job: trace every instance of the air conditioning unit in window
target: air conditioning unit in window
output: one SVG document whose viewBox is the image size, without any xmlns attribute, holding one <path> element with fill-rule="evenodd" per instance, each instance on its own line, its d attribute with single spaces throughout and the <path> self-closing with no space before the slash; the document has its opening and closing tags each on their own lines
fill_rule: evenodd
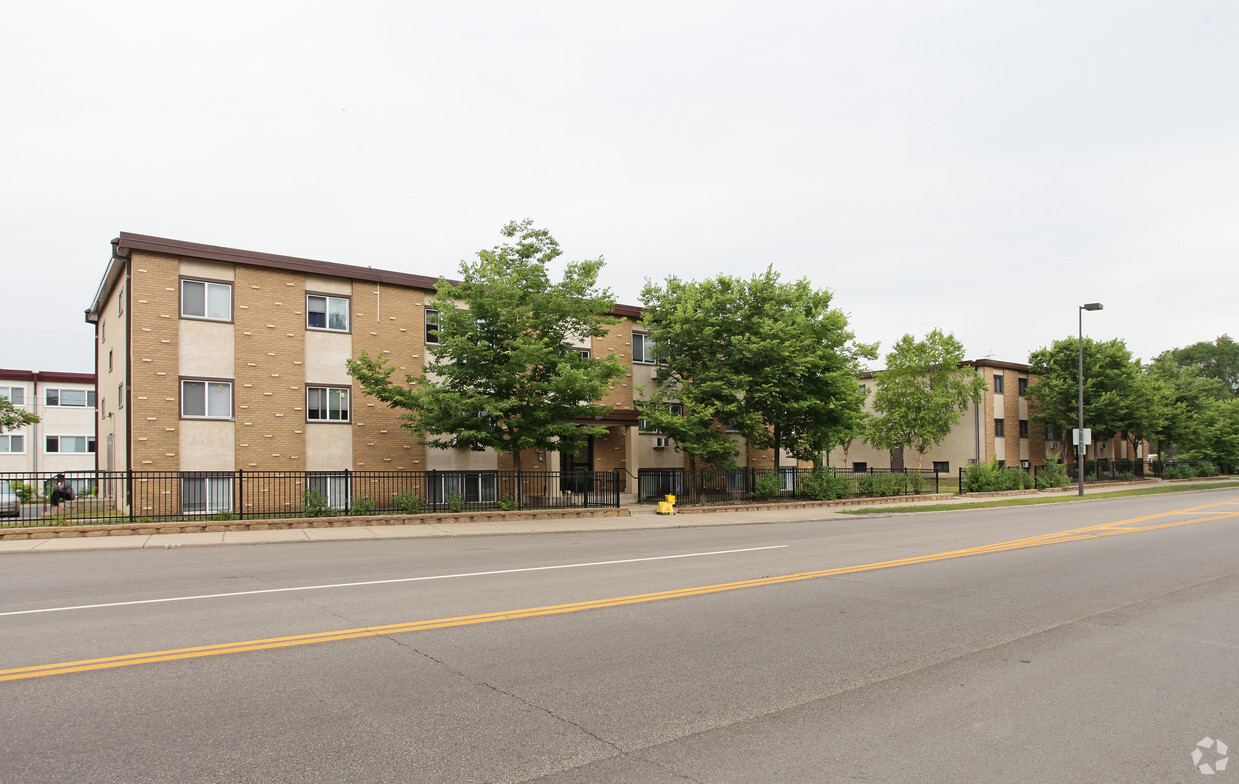
<svg viewBox="0 0 1239 784">
<path fill-rule="evenodd" d="M 1055 450 L 1059 447 L 1056 441 L 1051 441 L 1047 443 L 1047 448 L 1051 450 Z"/>
<path fill-rule="evenodd" d="M 668 447 L 669 443 L 669 438 L 664 436 L 655 437 L 654 448 L 664 448 Z"/>
<path fill-rule="evenodd" d="M 652 368 L 650 376 L 652 380 L 658 380 L 660 377 L 659 368 L 656 366 Z"/>
</svg>

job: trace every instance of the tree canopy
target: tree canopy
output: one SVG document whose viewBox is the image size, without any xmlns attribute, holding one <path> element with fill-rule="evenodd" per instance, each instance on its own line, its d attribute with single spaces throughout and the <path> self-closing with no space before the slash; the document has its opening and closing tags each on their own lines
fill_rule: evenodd
<svg viewBox="0 0 1239 784">
<path fill-rule="evenodd" d="M 1224 334 L 1211 343 L 1205 340 L 1185 347 L 1168 350 L 1158 357 L 1174 363 L 1178 368 L 1186 370 L 1194 369 L 1203 377 L 1216 379 L 1223 383 L 1231 397 L 1239 396 L 1239 344 L 1228 335 Z"/>
<path fill-rule="evenodd" d="M 478 253 L 476 262 L 460 262 L 460 283 L 440 279 L 429 307 L 439 310 L 438 343 L 426 346 L 430 357 L 419 374 L 406 374 L 404 385 L 391 381 L 394 368 L 383 355 L 373 356 L 364 351 L 348 364 L 348 372 L 360 382 L 365 392 L 402 411 L 403 425 L 425 446 L 441 449 L 464 447 L 478 451 L 487 448 L 512 455 L 515 469 L 521 470 L 520 451 L 529 448 L 574 453 L 588 437 L 605 435 L 606 427 L 580 423 L 608 414 L 612 407 L 599 404 L 611 383 L 625 373 L 617 357 L 586 357 L 577 347 L 584 338 L 605 336 L 614 304 L 610 291 L 596 288 L 602 258 L 568 263 L 559 282 L 552 282 L 547 266 L 562 253 L 552 234 L 527 220 L 506 224 L 501 234 L 512 241 Z"/>
<path fill-rule="evenodd" d="M 1146 390 L 1141 383 L 1141 367 L 1120 338 L 1101 342 L 1084 337 L 1084 426 L 1094 431 L 1094 441 L 1111 438 L 1125 431 L 1138 431 L 1145 428 Z M 1029 372 L 1038 376 L 1028 387 L 1027 394 L 1033 419 L 1069 432 L 1078 425 L 1080 338 L 1072 336 L 1031 352 Z"/>
<path fill-rule="evenodd" d="M 963 345 L 951 334 L 934 329 L 918 342 L 912 334 L 905 334 L 886 357 L 886 369 L 877 374 L 873 407 L 875 414 L 869 425 L 869 442 L 878 448 L 889 449 L 911 446 L 918 451 L 918 469 L 923 461 L 924 453 L 943 441 L 970 405 L 983 399 L 985 381 L 975 369 L 960 366 L 965 357 Z"/>
<path fill-rule="evenodd" d="M 0 397 L 0 433 L 4 433 L 26 425 L 38 423 L 40 421 L 39 417 L 31 412 L 16 406 L 7 398 Z"/>
<path fill-rule="evenodd" d="M 745 279 L 722 275 L 703 281 L 686 281 L 671 276 L 662 284 L 647 283 L 643 292 L 644 322 L 654 337 L 656 359 L 662 363 L 657 384 L 639 406 L 646 416 L 657 419 L 671 401 L 684 403 L 684 421 L 662 423 L 680 450 L 718 466 L 734 458 L 734 447 L 721 428 L 723 424 L 742 434 L 753 447 L 774 450 L 776 469 L 784 449 L 799 459 L 820 461 L 823 453 L 855 431 L 862 416 L 864 397 L 857 384 L 860 358 L 874 356 L 874 347 L 856 343 L 842 311 L 830 308 L 831 292 L 815 290 L 807 279 L 785 283 L 770 266 L 764 273 Z"/>
</svg>

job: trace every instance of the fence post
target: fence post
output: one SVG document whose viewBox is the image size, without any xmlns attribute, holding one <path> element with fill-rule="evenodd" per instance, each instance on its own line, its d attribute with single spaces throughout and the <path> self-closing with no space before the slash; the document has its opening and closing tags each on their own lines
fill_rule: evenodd
<svg viewBox="0 0 1239 784">
<path fill-rule="evenodd" d="M 620 507 L 620 482 L 621 478 L 620 473 L 620 469 L 617 468 L 613 470 L 615 509 Z"/>
<path fill-rule="evenodd" d="M 433 469 L 428 472 L 427 483 L 427 498 L 430 503 L 432 512 L 438 512 L 438 502 L 435 495 L 436 481 L 438 474 L 438 469 Z"/>
<path fill-rule="evenodd" d="M 516 508 L 519 510 L 523 508 L 522 495 L 523 495 L 522 491 L 523 485 L 521 471 L 517 470 L 515 474 L 516 485 L 514 494 L 516 503 Z"/>
<path fill-rule="evenodd" d="M 236 510 L 239 520 L 245 520 L 244 503 L 244 486 L 243 469 L 237 469 L 236 484 L 236 490 L 234 496 L 236 504 Z"/>
<path fill-rule="evenodd" d="M 128 523 L 134 523 L 134 505 L 133 482 L 133 473 L 132 468 L 126 468 L 126 488 L 127 504 L 129 512 L 128 519 Z"/>
<path fill-rule="evenodd" d="M 344 474 L 346 483 L 345 492 L 345 505 L 344 509 L 347 514 L 352 507 L 351 501 L 352 499 L 352 473 L 350 469 L 345 469 Z"/>
</svg>

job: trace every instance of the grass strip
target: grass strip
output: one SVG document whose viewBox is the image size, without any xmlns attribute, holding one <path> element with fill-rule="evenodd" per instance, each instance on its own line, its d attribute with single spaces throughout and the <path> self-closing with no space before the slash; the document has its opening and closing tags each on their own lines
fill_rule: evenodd
<svg viewBox="0 0 1239 784">
<path fill-rule="evenodd" d="M 875 507 L 852 509 L 838 509 L 838 513 L 855 515 L 908 513 L 930 511 L 945 511 L 1074 502 L 1084 500 L 1184 492 L 1228 488 L 1235 488 L 1236 482 L 1228 480 L 1224 481 L 1197 484 L 1144 488 L 1137 488 L 1089 494 L 1083 497 L 1075 494 L 1038 497 L 1020 497 L 982 501 L 916 505 L 904 505 L 889 507 Z"/>
</svg>

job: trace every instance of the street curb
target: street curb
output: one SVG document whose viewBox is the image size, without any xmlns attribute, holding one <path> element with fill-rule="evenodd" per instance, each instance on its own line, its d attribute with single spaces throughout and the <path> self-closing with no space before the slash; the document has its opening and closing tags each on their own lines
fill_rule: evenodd
<svg viewBox="0 0 1239 784">
<path fill-rule="evenodd" d="M 70 526 L 48 526 L 6 529 L 0 528 L 0 541 L 13 540 L 98 537 L 300 529 L 414 525 L 486 522 L 513 522 L 558 519 L 581 519 L 607 517 L 629 517 L 631 512 L 624 508 L 602 508 L 598 509 L 568 509 L 489 511 L 411 515 L 383 515 L 266 519 L 247 521 L 179 521 Z"/>
</svg>

